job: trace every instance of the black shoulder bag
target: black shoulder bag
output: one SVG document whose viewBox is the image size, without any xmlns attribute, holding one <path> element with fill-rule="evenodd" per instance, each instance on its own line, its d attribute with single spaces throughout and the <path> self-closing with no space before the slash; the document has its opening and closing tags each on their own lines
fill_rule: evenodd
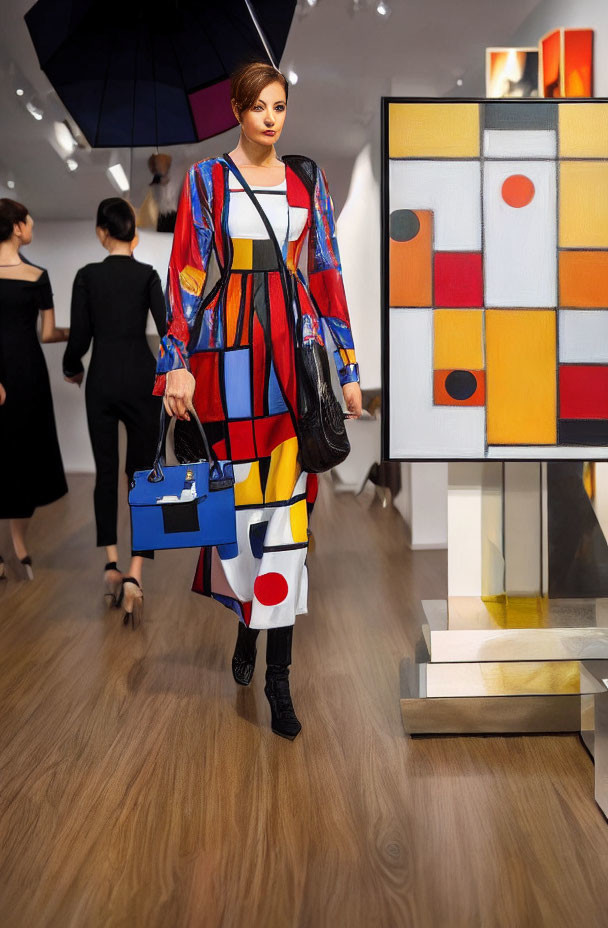
<svg viewBox="0 0 608 928">
<path fill-rule="evenodd" d="M 239 181 L 260 215 L 277 255 L 278 267 L 282 276 L 287 311 L 296 310 L 296 321 L 294 345 L 297 391 L 296 429 L 299 447 L 299 456 L 302 469 L 310 473 L 324 472 L 340 464 L 350 452 L 350 446 L 344 422 L 344 414 L 332 389 L 327 350 L 314 339 L 305 342 L 303 338 L 303 320 L 298 298 L 294 291 L 292 276 L 286 266 L 281 249 L 271 224 L 253 192 L 238 168 L 227 153 L 224 158 L 230 169 Z"/>
</svg>

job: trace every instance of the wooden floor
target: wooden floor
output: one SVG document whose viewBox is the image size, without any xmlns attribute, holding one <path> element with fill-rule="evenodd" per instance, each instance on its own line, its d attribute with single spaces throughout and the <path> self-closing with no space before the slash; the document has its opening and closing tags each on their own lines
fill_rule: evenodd
<svg viewBox="0 0 608 928">
<path fill-rule="evenodd" d="M 421 615 L 419 600 L 445 595 L 445 553 L 408 551 L 403 524 L 394 510 L 383 510 L 370 493 L 334 497 L 325 483 L 315 517 L 316 551 L 310 558 L 310 613 L 296 623 L 292 690 L 304 732 L 293 744 L 270 733 L 261 661 L 250 689 L 236 688 L 229 667 L 237 623 L 226 610 L 188 592 L 195 553 L 163 552 L 145 574 L 146 620 L 140 631 L 123 628 L 118 612 L 106 609 L 101 596 L 101 557 L 93 548 L 91 477 L 73 477 L 69 497 L 37 513 L 30 538 L 37 578 L 30 584 L 13 579 L 0 585 L 0 924 L 5 928 L 183 928 L 325 928 L 468 928 L 608 925 L 608 825 L 593 801 L 593 765 L 576 736 L 406 739 L 401 728 L 397 671 L 402 657 L 413 652 Z M 8 550 L 4 525 L 0 542 Z"/>
</svg>

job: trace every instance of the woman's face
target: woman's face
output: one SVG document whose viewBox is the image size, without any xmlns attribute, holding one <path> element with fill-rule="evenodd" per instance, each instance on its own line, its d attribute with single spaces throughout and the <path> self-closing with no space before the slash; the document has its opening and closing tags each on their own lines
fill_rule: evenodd
<svg viewBox="0 0 608 928">
<path fill-rule="evenodd" d="M 282 131 L 286 114 L 286 98 L 282 83 L 275 81 L 265 87 L 251 109 L 244 111 L 240 114 L 240 120 L 242 131 L 249 141 L 262 145 L 271 146 L 277 143 Z"/>
<path fill-rule="evenodd" d="M 27 245 L 31 243 L 33 236 L 34 221 L 30 215 L 28 214 L 25 221 L 15 224 L 15 232 L 20 242 L 20 245 Z"/>
</svg>

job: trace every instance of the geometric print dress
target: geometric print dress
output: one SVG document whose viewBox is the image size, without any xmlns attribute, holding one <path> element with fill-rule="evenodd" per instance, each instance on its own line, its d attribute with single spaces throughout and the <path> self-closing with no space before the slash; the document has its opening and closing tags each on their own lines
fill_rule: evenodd
<svg viewBox="0 0 608 928">
<path fill-rule="evenodd" d="M 324 322 L 335 344 L 334 355 L 341 384 L 359 380 L 336 240 L 333 210 L 324 174 L 309 158 L 285 156 L 285 180 L 277 186 L 252 188 L 280 243 L 292 286 L 286 288 L 273 244 L 259 214 L 223 158 L 206 159 L 190 168 L 180 200 L 170 263 L 167 293 L 168 330 L 160 345 L 155 394 L 164 393 L 166 372 L 185 366 L 196 379 L 193 404 L 217 456 L 234 464 L 237 544 L 202 548 L 192 589 L 217 600 L 235 612 L 246 625 L 261 630 L 294 624 L 296 614 L 307 612 L 307 575 L 308 517 L 316 495 L 317 479 L 300 469 L 295 424 L 297 420 L 297 390 L 294 350 L 297 319 L 301 315 L 303 340 L 324 343 Z M 217 283 L 207 288 L 207 275 L 212 254 L 220 271 Z M 297 266 L 307 240 L 308 283 Z M 193 434 L 190 423 L 178 422 L 175 432 Z"/>
</svg>

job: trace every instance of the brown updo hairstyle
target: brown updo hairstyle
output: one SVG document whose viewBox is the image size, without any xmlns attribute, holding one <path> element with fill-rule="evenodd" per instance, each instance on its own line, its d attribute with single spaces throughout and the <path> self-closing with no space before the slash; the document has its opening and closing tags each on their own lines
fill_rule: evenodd
<svg viewBox="0 0 608 928">
<path fill-rule="evenodd" d="M 15 224 L 26 222 L 29 211 L 23 204 L 8 198 L 0 198 L 0 242 L 8 241 L 13 234 Z"/>
<path fill-rule="evenodd" d="M 231 99 L 239 115 L 253 107 L 265 87 L 274 82 L 279 82 L 283 87 L 287 102 L 289 85 L 284 75 L 272 65 L 267 62 L 245 63 L 231 74 Z"/>
</svg>

